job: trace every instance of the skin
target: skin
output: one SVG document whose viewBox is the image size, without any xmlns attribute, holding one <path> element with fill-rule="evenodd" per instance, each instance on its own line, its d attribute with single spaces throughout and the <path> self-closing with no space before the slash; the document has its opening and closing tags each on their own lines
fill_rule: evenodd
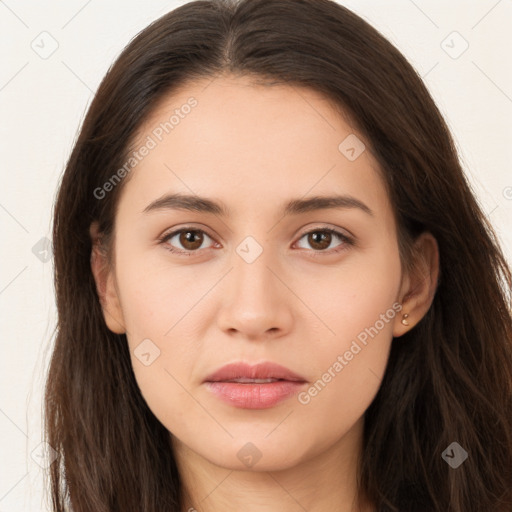
<svg viewBox="0 0 512 512">
<path fill-rule="evenodd" d="M 366 141 L 315 91 L 288 86 L 256 86 L 247 78 L 223 76 L 190 84 L 164 100 L 139 130 L 139 146 L 157 125 L 193 96 L 199 104 L 132 170 L 122 192 L 115 221 L 114 265 L 109 268 L 98 249 L 93 249 L 92 266 L 107 326 L 114 332 L 127 334 L 135 377 L 148 406 L 170 433 L 186 496 L 184 511 L 193 507 L 199 511 L 371 511 L 375 509 L 367 499 L 356 500 L 356 465 L 361 452 L 364 414 L 379 389 L 393 339 L 414 328 L 431 306 L 438 277 L 438 249 L 435 239 L 427 232 L 416 241 L 422 258 L 417 271 L 407 275 L 400 265 L 396 226 L 389 199 Z M 202 383 L 204 377 L 228 363 L 272 361 L 286 366 L 315 384 L 364 329 L 374 325 L 393 304 L 402 304 L 403 309 L 384 325 L 322 390 L 305 405 L 295 396 L 265 410 L 251 410 L 232 407 L 211 394 Z M 210 213 L 164 210 L 142 213 L 148 204 L 169 192 L 187 193 L 222 201 L 232 212 L 226 219 Z M 283 217 L 280 213 L 283 204 L 290 199 L 334 194 L 349 194 L 366 204 L 374 212 L 372 216 L 357 208 L 325 209 Z M 355 238 L 355 245 L 349 245 L 333 235 L 323 251 L 305 232 L 331 227 Z M 368 148 L 352 162 L 338 150 L 339 143 L 354 132 Z M 207 232 L 195 246 L 177 235 L 163 244 L 158 241 L 161 235 L 187 226 Z M 253 263 L 247 263 L 235 250 L 248 235 L 254 238 L 264 251 Z M 150 339 L 161 354 L 147 367 L 133 353 L 143 339 Z M 236 454 L 249 442 L 256 446 L 262 457 L 251 468 L 243 464 Z M 172 254 L 166 247 L 192 251 L 191 256 Z M 403 313 L 408 313 L 409 327 L 401 323 Z M 93 239 L 97 236 L 97 224 L 90 225 Z M 341 253 L 332 252 L 345 244 Z"/>
</svg>

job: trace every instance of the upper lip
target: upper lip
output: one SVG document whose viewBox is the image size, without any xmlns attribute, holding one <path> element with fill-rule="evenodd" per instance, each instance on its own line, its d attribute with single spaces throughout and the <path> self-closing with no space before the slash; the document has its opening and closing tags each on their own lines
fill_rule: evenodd
<svg viewBox="0 0 512 512">
<path fill-rule="evenodd" d="M 265 362 L 253 365 L 243 362 L 238 362 L 225 365 L 205 378 L 203 382 L 212 382 L 227 381 L 241 378 L 260 379 L 266 379 L 270 378 L 301 382 L 306 382 L 305 378 L 283 366 L 272 362 Z"/>
</svg>

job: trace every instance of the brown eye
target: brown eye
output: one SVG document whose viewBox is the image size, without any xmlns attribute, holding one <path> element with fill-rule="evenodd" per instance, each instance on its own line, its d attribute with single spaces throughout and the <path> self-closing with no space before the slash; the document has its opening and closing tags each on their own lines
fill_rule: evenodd
<svg viewBox="0 0 512 512">
<path fill-rule="evenodd" d="M 198 250 L 202 248 L 205 238 L 212 239 L 204 231 L 197 229 L 191 229 L 185 228 L 173 232 L 163 237 L 160 241 L 170 252 L 183 253 L 198 252 Z"/>
<path fill-rule="evenodd" d="M 352 244 L 351 238 L 336 230 L 328 228 L 324 228 L 322 229 L 316 229 L 304 234 L 301 238 L 301 240 L 305 238 L 308 245 L 314 250 L 311 252 L 330 252 L 332 251 L 325 251 L 330 247 L 332 242 L 337 238 L 341 243 L 333 247 L 332 253 L 341 250 L 347 246 Z"/>
<path fill-rule="evenodd" d="M 311 247 L 317 250 L 323 250 L 329 247 L 332 238 L 332 234 L 327 232 L 315 231 L 317 232 L 312 232 L 307 235 L 308 239 L 308 243 L 310 243 Z"/>
<path fill-rule="evenodd" d="M 182 231 L 179 235 L 179 242 L 181 243 L 185 250 L 195 250 L 201 247 L 204 238 L 202 232 L 196 231 L 186 230 L 188 231 Z"/>
</svg>

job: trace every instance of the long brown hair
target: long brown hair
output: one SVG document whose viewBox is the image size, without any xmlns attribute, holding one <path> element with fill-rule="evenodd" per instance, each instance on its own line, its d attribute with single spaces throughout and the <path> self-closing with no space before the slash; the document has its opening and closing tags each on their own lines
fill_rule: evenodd
<svg viewBox="0 0 512 512">
<path fill-rule="evenodd" d="M 126 178 L 101 199 L 96 193 L 125 163 L 137 130 L 162 98 L 191 80 L 228 74 L 248 76 L 265 83 L 307 87 L 320 92 L 352 120 L 379 162 L 397 220 L 400 254 L 405 265 L 410 265 L 412 242 L 421 231 L 430 231 L 437 238 L 440 254 L 440 281 L 430 310 L 414 328 L 394 341 L 381 388 L 365 414 L 364 447 L 358 472 L 360 486 L 381 512 L 506 511 L 512 508 L 512 322 L 510 309 L 511 273 L 495 235 L 464 176 L 450 131 L 421 79 L 399 51 L 374 28 L 346 8 L 330 0 L 204 0 L 187 3 L 155 21 L 132 40 L 106 74 L 87 113 L 63 175 L 55 206 L 53 238 L 58 324 L 45 393 L 45 439 L 61 455 L 50 467 L 52 504 L 54 512 L 180 511 L 181 483 L 167 431 L 147 407 L 134 378 L 126 336 L 113 333 L 106 328 L 90 265 L 91 248 L 89 225 L 96 220 L 107 239 L 114 226 L 116 203 Z M 441 455 L 455 441 L 468 452 L 468 459 L 455 470 Z"/>
</svg>

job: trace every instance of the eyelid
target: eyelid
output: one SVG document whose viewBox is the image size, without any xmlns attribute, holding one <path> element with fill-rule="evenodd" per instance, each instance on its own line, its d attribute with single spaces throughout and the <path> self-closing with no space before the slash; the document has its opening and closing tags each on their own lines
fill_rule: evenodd
<svg viewBox="0 0 512 512">
<path fill-rule="evenodd" d="M 203 225 L 197 226 L 193 224 L 186 224 L 186 225 L 170 228 L 165 230 L 162 234 L 157 237 L 158 240 L 161 240 L 177 234 L 183 231 L 195 231 L 202 232 L 208 235 L 210 238 L 215 239 L 216 237 L 209 232 L 208 228 L 201 226 Z"/>
<path fill-rule="evenodd" d="M 314 225 L 313 227 L 309 228 L 305 231 L 300 234 L 299 238 L 303 236 L 312 232 L 321 231 L 329 231 L 334 233 L 338 233 L 343 236 L 349 239 L 355 240 L 356 237 L 347 229 L 336 226 L 325 224 Z"/>
</svg>

